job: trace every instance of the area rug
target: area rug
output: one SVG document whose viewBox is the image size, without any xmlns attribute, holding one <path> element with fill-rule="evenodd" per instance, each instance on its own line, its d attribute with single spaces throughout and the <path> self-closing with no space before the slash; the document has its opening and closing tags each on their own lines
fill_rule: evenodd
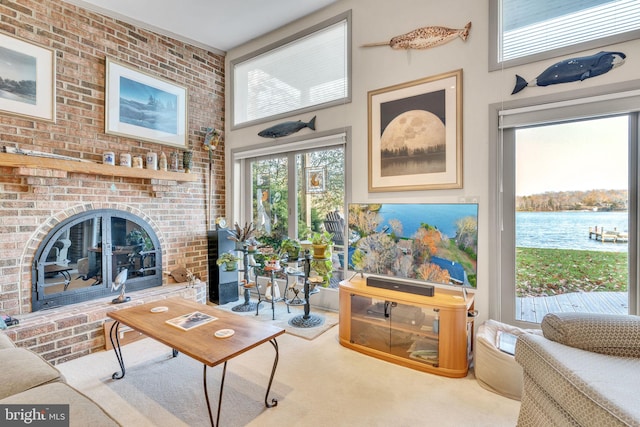
<svg viewBox="0 0 640 427">
<path fill-rule="evenodd" d="M 454 379 L 423 373 L 355 352 L 339 344 L 337 327 L 313 340 L 306 340 L 286 333 L 278 337 L 279 361 L 269 397 L 279 399 L 276 407 L 266 408 L 264 404 L 266 389 L 274 358 L 274 348 L 266 343 L 229 360 L 224 388 L 220 427 L 314 427 L 337 426 L 364 427 L 462 426 L 485 427 L 512 427 L 516 424 L 520 403 L 482 388 L 471 374 L 465 378 Z M 113 351 L 101 351 L 57 365 L 69 383 L 92 398 L 125 427 L 193 427 L 210 426 L 203 390 L 203 365 L 185 354 L 172 358 L 170 348 L 148 337 L 124 346 L 121 351 L 127 368 L 124 379 L 114 381 L 110 375 L 119 368 Z M 213 411 L 217 409 L 219 384 L 222 366 L 207 369 L 207 383 Z"/>
<path fill-rule="evenodd" d="M 126 346 L 122 349 L 126 366 L 125 377 L 120 380 L 113 380 L 110 373 L 118 367 L 115 356 L 112 351 L 97 353 L 73 362 L 64 367 L 65 376 L 112 414 L 125 426 L 183 427 L 210 426 L 203 386 L 203 364 L 183 354 L 172 357 L 170 348 L 149 338 Z M 245 426 L 267 409 L 264 403 L 269 376 L 275 353 L 269 344 L 252 350 L 261 358 L 251 366 L 246 366 L 240 358 L 234 358 L 226 373 L 220 424 L 226 426 Z M 218 403 L 218 395 L 222 373 L 222 365 L 207 369 L 207 382 L 213 415 L 215 420 Z M 268 398 L 281 400 L 291 389 L 280 383 L 276 377 Z M 89 376 L 83 377 L 77 372 L 92 372 Z M 128 414 L 124 419 L 121 414 Z"/>
<path fill-rule="evenodd" d="M 262 321 L 270 323 L 281 328 L 285 329 L 286 333 L 306 339 L 313 340 L 336 325 L 339 319 L 338 313 L 311 307 L 309 315 L 319 324 L 317 326 L 305 327 L 293 326 L 290 322 L 293 318 L 296 325 L 305 323 L 299 318 L 304 315 L 304 306 L 289 306 L 290 314 L 287 309 L 287 305 L 283 301 L 276 302 L 272 305 L 270 301 L 264 301 L 260 303 L 257 316 L 255 306 L 257 299 L 253 298 L 249 301 L 253 308 L 251 311 L 237 311 L 232 308 L 245 303 L 242 297 L 237 301 L 221 305 L 215 307 L 237 314 L 250 317 Z"/>
</svg>

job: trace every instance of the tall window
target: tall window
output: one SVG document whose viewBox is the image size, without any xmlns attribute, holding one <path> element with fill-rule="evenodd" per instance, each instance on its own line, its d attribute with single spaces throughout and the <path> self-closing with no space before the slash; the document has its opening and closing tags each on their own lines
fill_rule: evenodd
<svg viewBox="0 0 640 427">
<path fill-rule="evenodd" d="M 640 0 L 535 0 L 490 0 L 490 69 L 495 70 L 505 66 L 511 66 L 612 44 L 640 37 Z"/>
<path fill-rule="evenodd" d="M 626 115 L 615 117 L 546 125 L 527 128 L 515 128 L 515 264 L 516 320 L 539 323 L 547 312 L 588 311 L 621 314 L 628 314 L 628 241 L 629 237 L 628 192 L 628 148 L 629 120 Z"/>
<path fill-rule="evenodd" d="M 258 239 L 263 243 L 280 242 L 287 237 L 306 241 L 312 234 L 326 229 L 325 225 L 330 213 L 345 216 L 346 192 L 345 158 L 346 154 L 345 134 L 341 134 L 323 138 L 304 141 L 274 148 L 280 151 L 266 154 L 259 149 L 236 153 L 234 159 L 240 166 L 240 178 L 246 182 L 242 187 L 248 190 L 244 194 L 245 218 L 250 218 L 256 226 Z M 342 254 L 337 251 L 333 265 L 336 272 L 344 270 Z M 335 279 L 341 279 L 340 274 L 334 274 Z"/>
<path fill-rule="evenodd" d="M 298 34 L 263 49 L 232 61 L 232 127 L 246 126 L 330 105 L 344 104 L 350 97 L 350 13 L 345 13 Z"/>
<path fill-rule="evenodd" d="M 500 254 L 492 271 L 491 282 L 499 285 L 492 299 L 497 305 L 491 315 L 509 323 L 528 322 L 539 323 L 546 313 L 569 311 L 636 314 L 640 306 L 638 295 L 639 286 L 636 262 L 638 251 L 638 118 L 637 105 L 638 98 L 628 92 L 616 99 L 575 100 L 501 111 L 501 129 L 496 135 L 497 174 L 493 175 L 494 201 L 492 217 L 492 231 L 496 252 Z"/>
</svg>

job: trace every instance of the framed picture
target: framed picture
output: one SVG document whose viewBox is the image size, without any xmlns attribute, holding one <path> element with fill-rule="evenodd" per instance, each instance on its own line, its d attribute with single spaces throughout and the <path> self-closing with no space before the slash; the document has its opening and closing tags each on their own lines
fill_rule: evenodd
<svg viewBox="0 0 640 427">
<path fill-rule="evenodd" d="M 0 110 L 8 113 L 51 121 L 55 121 L 55 54 L 54 50 L 36 45 L 10 36 L 0 34 Z"/>
<path fill-rule="evenodd" d="M 369 132 L 369 192 L 441 189 L 462 188 L 462 69 L 455 71 L 368 92 Z"/>
<path fill-rule="evenodd" d="M 183 148 L 187 147 L 186 118 L 186 102 L 187 96 L 186 89 L 173 83 L 130 68 L 117 62 L 107 58 L 105 105 L 105 133 L 150 141 Z"/>
<path fill-rule="evenodd" d="M 311 194 L 316 193 L 324 193 L 326 190 L 326 169 L 323 167 L 307 167 L 306 170 L 306 192 Z"/>
</svg>

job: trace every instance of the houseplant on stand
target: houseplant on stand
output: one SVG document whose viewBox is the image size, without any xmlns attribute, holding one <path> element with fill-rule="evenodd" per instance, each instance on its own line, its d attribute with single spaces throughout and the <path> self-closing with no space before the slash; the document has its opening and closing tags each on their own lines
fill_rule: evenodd
<svg viewBox="0 0 640 427">
<path fill-rule="evenodd" d="M 313 255 L 315 259 L 320 259 L 331 258 L 331 248 L 333 241 L 333 234 L 326 231 L 314 233 L 311 240 L 313 248 Z"/>
<path fill-rule="evenodd" d="M 333 274 L 333 264 L 330 258 L 329 259 L 319 260 L 315 259 L 311 261 L 311 269 L 315 271 L 322 279 L 321 285 L 324 287 L 328 287 L 330 283 L 330 280 Z"/>
<path fill-rule="evenodd" d="M 272 253 L 272 254 L 267 255 L 265 259 L 265 267 L 271 269 L 275 270 L 279 270 L 280 268 L 280 255 L 276 253 Z"/>
<path fill-rule="evenodd" d="M 232 308 L 232 311 L 239 312 L 244 312 L 251 311 L 256 308 L 256 304 L 250 302 L 250 289 L 252 285 L 250 281 L 249 274 L 250 269 L 255 268 L 255 266 L 249 266 L 248 248 L 249 244 L 253 242 L 252 236 L 255 231 L 255 227 L 253 223 L 245 223 L 244 227 L 240 227 L 237 221 L 233 229 L 228 230 L 229 235 L 228 239 L 236 242 L 236 250 L 243 252 L 243 278 L 241 282 L 244 289 L 244 302 Z M 252 286 L 257 286 L 256 282 Z"/>
<path fill-rule="evenodd" d="M 280 247 L 280 252 L 282 256 L 287 255 L 289 261 L 297 261 L 300 255 L 301 245 L 297 240 L 293 239 L 284 239 Z"/>
<path fill-rule="evenodd" d="M 237 270 L 239 258 L 231 253 L 227 252 L 222 254 L 217 260 L 216 262 L 218 266 L 225 265 L 225 271 L 233 271 Z"/>
</svg>

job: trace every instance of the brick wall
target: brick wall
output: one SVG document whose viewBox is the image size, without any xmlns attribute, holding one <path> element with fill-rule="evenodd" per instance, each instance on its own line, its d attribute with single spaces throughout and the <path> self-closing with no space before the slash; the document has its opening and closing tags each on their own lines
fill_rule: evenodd
<svg viewBox="0 0 640 427">
<path fill-rule="evenodd" d="M 5 332 L 17 346 L 27 348 L 34 351 L 53 364 L 61 363 L 98 351 L 104 350 L 106 342 L 109 338 L 102 329 L 108 312 L 129 307 L 140 304 L 158 301 L 160 306 L 162 300 L 173 297 L 180 297 L 204 303 L 206 298 L 206 285 L 203 281 L 192 286 L 187 284 L 174 284 L 128 293 L 132 300 L 126 303 L 115 305 L 111 304 L 111 297 L 92 301 L 83 304 L 36 312 L 22 316 L 20 325 L 9 327 Z"/>
<path fill-rule="evenodd" d="M 157 225 L 163 245 L 163 271 L 169 271 L 179 265 L 184 265 L 205 281 L 207 274 L 207 255 L 206 240 L 209 185 L 210 176 L 216 197 L 210 202 L 211 218 L 224 215 L 224 149 L 220 146 L 214 154 L 210 173 L 207 153 L 202 147 L 206 127 L 224 128 L 224 56 L 97 14 L 58 0 L 23 0 L 17 1 L 0 1 L 0 33 L 20 38 L 55 51 L 56 122 L 52 123 L 0 112 L 0 144 L 70 156 L 101 163 L 103 151 L 124 152 L 143 155 L 149 151 L 171 153 L 173 147 L 129 138 L 105 134 L 105 59 L 109 57 L 130 67 L 186 87 L 188 95 L 187 116 L 188 147 L 194 150 L 192 173 L 198 176 L 198 182 L 160 184 L 148 179 L 109 177 L 78 173 L 36 172 L 32 176 L 16 168 L 0 167 L 0 312 L 18 317 L 30 311 L 31 297 L 31 264 L 37 246 L 29 243 L 52 227 L 50 219 L 64 217 L 75 210 L 85 211 L 87 207 L 117 206 L 121 209 L 142 212 Z"/>
</svg>

